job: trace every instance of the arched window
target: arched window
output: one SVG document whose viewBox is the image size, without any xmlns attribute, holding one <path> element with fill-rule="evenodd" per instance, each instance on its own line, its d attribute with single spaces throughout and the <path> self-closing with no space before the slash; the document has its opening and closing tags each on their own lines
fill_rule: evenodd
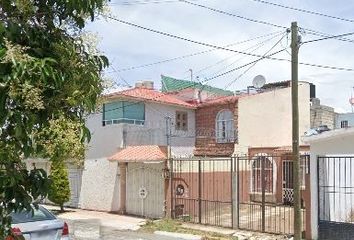
<svg viewBox="0 0 354 240">
<path fill-rule="evenodd" d="M 233 113 L 229 110 L 222 110 L 217 114 L 216 119 L 216 142 L 219 143 L 227 143 L 234 142 L 235 138 L 235 133 L 234 124 Z"/>
<path fill-rule="evenodd" d="M 274 193 L 276 177 L 276 171 L 275 167 L 273 163 L 273 160 L 266 156 L 257 156 L 251 163 L 251 172 L 252 170 L 251 179 L 251 191 L 257 193 L 261 193 L 262 191 L 262 161 L 264 165 L 264 170 L 263 174 L 264 182 L 265 193 Z"/>
</svg>

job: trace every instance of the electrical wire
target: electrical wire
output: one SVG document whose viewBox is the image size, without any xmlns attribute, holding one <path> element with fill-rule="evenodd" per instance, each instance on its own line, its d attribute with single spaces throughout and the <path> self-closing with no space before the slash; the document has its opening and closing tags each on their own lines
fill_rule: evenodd
<svg viewBox="0 0 354 240">
<path fill-rule="evenodd" d="M 107 5 L 111 6 L 118 5 L 125 6 L 138 5 L 155 4 L 171 3 L 175 3 L 180 1 L 178 0 L 153 0 L 151 1 L 130 1 L 110 3 Z M 193 1 L 197 1 L 199 0 L 195 0 Z"/>
<path fill-rule="evenodd" d="M 136 69 L 148 67 L 173 61 L 184 59 L 186 58 L 204 54 L 218 50 L 218 49 L 213 48 L 208 50 L 193 53 L 168 59 L 151 63 L 144 64 L 136 66 L 128 67 L 120 69 L 117 69 L 117 72 L 121 72 L 128 71 Z M 275 32 L 259 36 L 249 39 L 240 41 L 233 43 L 222 46 L 224 47 L 228 47 L 233 46 L 252 41 L 262 38 L 270 36 L 281 33 L 283 31 L 278 31 L 276 32 Z"/>
<path fill-rule="evenodd" d="M 255 52 L 258 49 L 263 46 L 268 42 L 282 34 L 283 33 L 279 33 L 279 34 L 272 36 L 272 37 L 265 40 L 249 47 L 242 51 L 247 51 L 253 49 L 251 52 Z M 209 65 L 195 72 L 195 74 L 201 73 L 202 72 L 206 70 L 214 67 L 234 57 L 240 55 L 238 54 L 233 54 L 233 55 L 226 58 L 224 58 L 215 63 L 211 65 Z"/>
<path fill-rule="evenodd" d="M 223 71 L 225 70 L 223 69 L 228 69 L 229 67 L 234 65 L 236 63 L 240 61 L 246 57 L 248 56 L 242 56 L 226 66 L 223 67 L 219 69 L 215 72 L 214 71 L 214 75 L 217 74 L 218 74 Z M 265 45 L 265 43 L 264 44 L 257 46 L 254 50 L 253 48 L 252 52 L 258 51 L 257 50 Z"/>
<path fill-rule="evenodd" d="M 272 57 L 273 55 L 262 56 L 262 55 L 246 52 L 240 51 L 233 49 L 227 48 L 212 44 L 194 40 L 184 37 L 179 36 L 169 33 L 142 26 L 134 23 L 128 22 L 112 16 L 104 15 L 102 16 L 104 16 L 115 21 L 131 26 L 148 31 L 165 36 L 169 37 L 200 45 L 217 49 L 227 51 L 238 53 L 259 58 L 265 58 L 270 60 L 279 61 L 284 61 L 291 62 L 291 60 L 282 58 L 278 58 Z M 354 71 L 352 68 L 338 67 L 325 65 L 300 62 L 298 63 L 301 65 L 311 66 L 314 67 L 323 68 L 336 70 L 347 71 Z M 285 49 L 284 49 L 280 51 L 285 51 Z"/>
<path fill-rule="evenodd" d="M 259 62 L 260 61 L 258 61 L 254 63 L 250 66 L 243 72 L 233 80 L 226 85 L 225 84 L 225 89 L 229 88 L 229 87 L 243 76 Z M 281 43 L 281 42 L 287 34 L 284 34 L 270 49 L 265 52 L 263 56 L 265 56 L 271 52 L 277 45 Z M 262 58 L 258 59 L 260 60 L 264 59 Z"/>
<path fill-rule="evenodd" d="M 279 51 L 278 51 L 268 55 L 269 56 L 262 56 L 262 58 L 261 58 L 245 64 L 234 69 L 224 73 L 204 80 L 199 83 L 204 84 L 210 81 L 221 76 L 223 76 L 227 74 L 250 65 L 256 62 L 264 59 L 277 54 L 285 50 L 283 49 Z M 162 93 L 157 96 L 151 99 L 139 101 L 136 102 L 125 106 L 126 107 L 135 105 L 148 101 L 155 101 L 165 95 L 165 93 Z M 196 83 L 192 83 L 188 86 L 185 86 L 185 87 L 179 90 L 180 91 L 194 86 L 195 84 Z M 121 109 L 124 107 L 120 107 L 116 108 L 114 108 L 104 111 L 107 112 Z"/>
<path fill-rule="evenodd" d="M 182 2 L 191 5 L 209 10 L 215 12 L 229 16 L 238 18 L 255 23 L 266 25 L 270 26 L 284 29 L 288 29 L 287 27 L 260 20 L 250 18 L 240 15 L 231 13 L 218 9 L 206 6 L 201 4 L 195 3 L 185 0 L 179 0 Z M 307 31 L 309 34 L 319 36 L 325 37 L 334 36 L 334 35 L 329 34 L 314 30 L 306 28 L 302 28 L 302 29 Z M 336 38 L 337 40 L 354 43 L 354 39 L 342 38 Z"/>
<path fill-rule="evenodd" d="M 310 40 L 300 43 L 303 44 L 315 42 L 326 40 L 332 39 L 340 37 L 354 35 L 354 32 L 349 32 L 351 33 L 339 34 L 341 35 L 330 36 L 322 38 Z"/>
<path fill-rule="evenodd" d="M 280 4 L 267 1 L 261 0 L 250 0 L 256 2 L 257 2 L 274 6 L 283 8 L 297 11 L 309 14 L 325 17 L 330 18 L 347 22 L 354 23 L 354 20 L 352 19 L 344 18 L 322 13 L 309 10 L 293 7 Z"/>
</svg>

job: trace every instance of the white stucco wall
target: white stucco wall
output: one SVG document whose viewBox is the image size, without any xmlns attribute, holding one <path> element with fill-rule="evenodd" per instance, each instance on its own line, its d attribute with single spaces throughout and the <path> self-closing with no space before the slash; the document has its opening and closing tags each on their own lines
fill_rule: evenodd
<svg viewBox="0 0 354 240">
<path fill-rule="evenodd" d="M 111 162 L 104 158 L 94 159 L 86 160 L 83 172 L 82 179 L 82 183 L 80 199 L 79 207 L 83 209 L 97 210 L 104 211 L 117 211 L 119 208 L 119 171 L 117 162 Z"/>
<path fill-rule="evenodd" d="M 102 126 L 102 113 L 96 113 L 98 114 L 93 114 L 88 117 L 86 121 L 86 124 L 91 133 L 91 140 L 88 145 L 86 153 L 86 159 L 95 159 L 99 158 L 108 157 L 112 155 L 122 147 L 123 147 L 123 124 L 116 124 L 112 125 Z"/>
<path fill-rule="evenodd" d="M 242 97 L 239 99 L 238 108 L 238 143 L 235 147 L 235 153 L 247 153 L 248 147 L 263 147 L 286 146 L 290 146 L 292 143 L 292 117 L 291 94 L 291 88 L 283 88 L 258 94 Z M 300 137 L 310 128 L 310 85 L 305 82 L 299 82 L 299 119 Z"/>
<path fill-rule="evenodd" d="M 316 136 L 302 138 L 305 143 L 310 144 L 310 171 L 311 207 L 312 205 L 311 213 L 312 235 L 313 239 L 318 239 L 318 180 L 317 167 L 318 169 L 317 160 L 317 156 L 334 156 L 338 155 L 343 156 L 349 155 L 350 156 L 354 156 L 354 128 L 347 129 L 338 129 L 333 131 L 325 132 L 321 134 Z"/>
<path fill-rule="evenodd" d="M 85 167 L 82 176 L 82 184 L 80 200 L 80 207 L 86 209 L 92 209 L 106 211 L 116 211 L 119 207 L 119 182 L 117 162 L 108 162 L 108 158 L 125 146 L 148 145 L 159 145 L 166 146 L 167 142 L 166 133 L 166 122 L 165 117 L 170 116 L 173 124 L 175 121 L 176 111 L 188 111 L 188 131 L 174 131 L 174 124 L 172 130 L 171 146 L 172 154 L 180 156 L 189 155 L 193 153 L 195 141 L 195 117 L 194 110 L 153 103 L 145 103 L 145 123 L 143 126 L 128 124 L 117 124 L 102 126 L 102 113 L 94 114 L 90 115 L 86 120 L 87 126 L 91 132 L 91 139 L 86 152 Z"/>
</svg>

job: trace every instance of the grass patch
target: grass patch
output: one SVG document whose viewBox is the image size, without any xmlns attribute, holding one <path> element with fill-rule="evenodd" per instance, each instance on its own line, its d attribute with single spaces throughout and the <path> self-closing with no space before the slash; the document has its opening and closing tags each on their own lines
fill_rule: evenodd
<svg viewBox="0 0 354 240">
<path fill-rule="evenodd" d="M 167 219 L 155 220 L 156 221 L 151 220 L 147 220 L 146 225 L 142 226 L 141 231 L 146 232 L 152 233 L 155 231 L 163 231 L 170 232 L 185 233 L 203 236 L 203 240 L 237 240 L 237 238 L 235 237 L 223 235 L 218 233 L 201 231 L 199 230 L 190 229 L 182 227 L 182 222 L 165 218 Z"/>
</svg>

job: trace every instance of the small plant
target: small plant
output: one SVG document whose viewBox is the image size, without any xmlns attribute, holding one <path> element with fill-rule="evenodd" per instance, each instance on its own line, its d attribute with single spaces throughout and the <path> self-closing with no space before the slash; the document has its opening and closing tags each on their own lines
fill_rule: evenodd
<svg viewBox="0 0 354 240">
<path fill-rule="evenodd" d="M 48 196 L 49 200 L 56 204 L 60 206 L 60 212 L 64 212 L 64 203 L 70 200 L 70 187 L 69 185 L 68 174 L 64 161 L 56 160 L 58 161 L 53 161 L 51 168 L 51 173 L 50 178 L 52 181 L 51 186 L 50 184 Z"/>
<path fill-rule="evenodd" d="M 348 215 L 347 221 L 350 222 L 354 222 L 354 209 L 351 209 Z"/>
</svg>

